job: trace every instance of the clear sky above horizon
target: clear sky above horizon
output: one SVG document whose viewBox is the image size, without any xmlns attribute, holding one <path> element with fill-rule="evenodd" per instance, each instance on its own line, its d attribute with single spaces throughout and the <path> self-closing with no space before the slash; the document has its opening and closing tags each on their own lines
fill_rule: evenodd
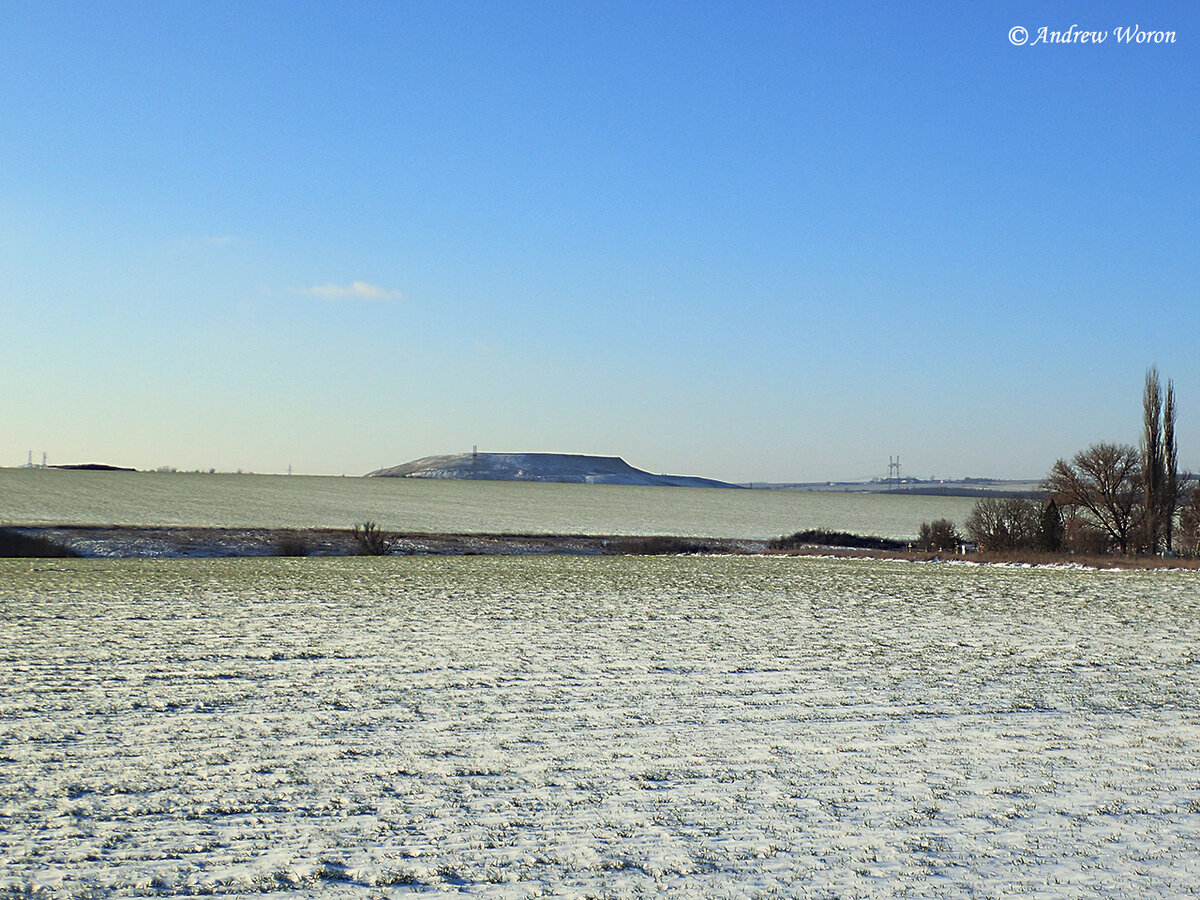
<svg viewBox="0 0 1200 900">
<path fill-rule="evenodd" d="M 429 2 L 327 3 L 5 3 L 0 19 L 0 464 L 78 463 L 357 474 L 429 454 L 487 450 L 618 454 L 639 468 L 743 481 L 802 481 L 885 476 L 890 455 L 917 477 L 1041 477 L 1053 462 L 1099 440 L 1138 442 L 1144 372 L 1153 364 L 1176 385 L 1181 463 L 1200 470 L 1200 4 L 1130 3 Z M 1034 44 L 1038 29 L 1061 30 L 1108 31 L 1104 44 Z M 1175 43 L 1118 43 L 1116 27 L 1175 32 Z M 1009 40 L 1015 25 L 1029 30 L 1024 46 Z"/>
</svg>

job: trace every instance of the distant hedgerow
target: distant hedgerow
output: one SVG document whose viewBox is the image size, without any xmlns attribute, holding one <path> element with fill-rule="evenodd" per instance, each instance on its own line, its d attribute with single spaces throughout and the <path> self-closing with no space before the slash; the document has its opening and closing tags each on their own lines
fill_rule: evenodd
<svg viewBox="0 0 1200 900">
<path fill-rule="evenodd" d="M 612 541 L 608 546 L 613 553 L 628 555 L 659 555 L 709 553 L 715 552 L 715 545 L 697 539 L 669 536 L 645 536 L 624 538 Z"/>
<path fill-rule="evenodd" d="M 768 550 L 792 550 L 810 546 L 824 546 L 860 549 L 889 550 L 902 550 L 907 548 L 907 542 L 881 537 L 855 534 L 842 531 L 836 531 L 824 528 L 816 528 L 797 532 L 790 535 L 777 538 L 768 542 Z"/>
</svg>

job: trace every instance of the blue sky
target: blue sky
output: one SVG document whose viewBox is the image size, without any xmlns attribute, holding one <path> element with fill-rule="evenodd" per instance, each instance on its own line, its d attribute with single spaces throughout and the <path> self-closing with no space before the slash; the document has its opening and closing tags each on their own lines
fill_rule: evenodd
<svg viewBox="0 0 1200 900">
<path fill-rule="evenodd" d="M 1102 440 L 1137 442 L 1143 372 L 1153 363 L 1176 384 L 1182 462 L 1200 469 L 1200 197 L 1200 6 L 1182 3 L 181 3 L 8 3 L 0 9 L 0 409 L 0 466 L 47 454 L 51 462 L 357 474 L 424 455 L 480 449 L 616 454 L 643 468 L 740 480 L 796 481 L 884 476 L 891 454 L 914 476 L 1041 477 L 1055 459 Z M 1174 30 L 1173 44 L 1012 45 L 1015 27 Z"/>
</svg>

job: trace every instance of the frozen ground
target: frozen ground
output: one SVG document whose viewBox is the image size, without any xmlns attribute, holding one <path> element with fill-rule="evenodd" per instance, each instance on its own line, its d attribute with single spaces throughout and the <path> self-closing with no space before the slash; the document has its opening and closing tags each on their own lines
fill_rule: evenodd
<svg viewBox="0 0 1200 900">
<path fill-rule="evenodd" d="M 840 560 L 745 558 L 448 558 L 0 561 L 0 892 L 71 897 L 256 893 L 335 896 L 802 897 L 1158 897 L 1196 894 L 1200 888 L 1200 664 L 1200 592 L 1195 574 L 1006 569 Z"/>
</svg>

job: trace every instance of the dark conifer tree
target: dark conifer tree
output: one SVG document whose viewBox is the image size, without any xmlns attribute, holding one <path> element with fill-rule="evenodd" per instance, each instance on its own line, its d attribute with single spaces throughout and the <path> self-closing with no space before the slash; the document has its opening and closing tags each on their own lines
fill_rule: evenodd
<svg viewBox="0 0 1200 900">
<path fill-rule="evenodd" d="M 1064 547 L 1064 523 L 1056 502 L 1052 498 L 1047 501 L 1042 513 L 1037 539 L 1038 549 L 1044 552 L 1053 553 L 1061 552 Z"/>
</svg>

